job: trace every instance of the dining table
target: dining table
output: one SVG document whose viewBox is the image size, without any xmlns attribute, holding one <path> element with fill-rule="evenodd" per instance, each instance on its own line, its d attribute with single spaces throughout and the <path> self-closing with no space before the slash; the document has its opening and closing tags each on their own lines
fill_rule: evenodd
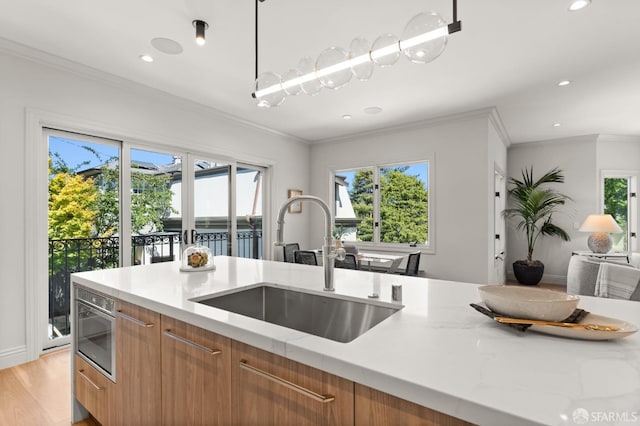
<svg viewBox="0 0 640 426">
<path fill-rule="evenodd" d="M 373 266 L 377 271 L 388 272 L 394 270 L 401 264 L 406 255 L 402 254 L 381 253 L 367 252 L 359 252 L 354 254 L 359 262 L 366 262 L 366 268 L 363 270 L 371 271 Z M 318 265 L 323 265 L 322 250 L 318 249 L 314 250 Z"/>
</svg>

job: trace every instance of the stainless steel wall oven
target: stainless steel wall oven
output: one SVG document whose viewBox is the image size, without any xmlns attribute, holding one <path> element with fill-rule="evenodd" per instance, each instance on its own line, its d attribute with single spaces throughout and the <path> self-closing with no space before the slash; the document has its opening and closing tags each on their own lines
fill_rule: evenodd
<svg viewBox="0 0 640 426">
<path fill-rule="evenodd" d="M 113 381 L 116 381 L 115 366 L 115 331 L 116 327 L 115 310 L 115 300 L 108 297 L 76 286 L 75 299 L 75 343 L 76 353 Z"/>
</svg>

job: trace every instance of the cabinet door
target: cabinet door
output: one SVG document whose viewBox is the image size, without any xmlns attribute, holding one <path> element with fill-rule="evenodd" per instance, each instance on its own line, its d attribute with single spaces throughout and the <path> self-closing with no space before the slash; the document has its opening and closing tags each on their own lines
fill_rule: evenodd
<svg viewBox="0 0 640 426">
<path fill-rule="evenodd" d="M 103 425 L 108 425 L 112 424 L 112 420 L 109 415 L 109 409 L 113 395 L 113 383 L 105 376 L 77 355 L 74 355 L 74 389 L 76 398 L 93 417 Z"/>
<path fill-rule="evenodd" d="M 166 425 L 229 425 L 231 417 L 231 346 L 230 339 L 174 319 L 162 315 L 162 422 Z"/>
<path fill-rule="evenodd" d="M 233 412 L 233 425 L 349 425 L 354 423 L 353 390 L 353 382 L 250 346 L 232 341 L 232 356 L 233 380 L 232 384 Z"/>
<path fill-rule="evenodd" d="M 116 425 L 160 425 L 160 413 L 161 395 L 160 391 L 161 369 L 160 314 L 123 301 L 117 301 L 116 336 L 116 384 L 115 407 L 113 413 Z"/>
<path fill-rule="evenodd" d="M 355 388 L 355 426 L 384 426 L 392 424 L 399 424 L 409 426 L 467 426 L 471 424 L 457 418 L 447 415 L 379 391 L 356 383 Z"/>
</svg>

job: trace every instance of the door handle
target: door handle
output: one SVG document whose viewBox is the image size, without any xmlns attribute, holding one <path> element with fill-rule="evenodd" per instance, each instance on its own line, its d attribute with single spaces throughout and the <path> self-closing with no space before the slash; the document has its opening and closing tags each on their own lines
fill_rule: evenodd
<svg viewBox="0 0 640 426">
<path fill-rule="evenodd" d="M 195 244 L 197 233 L 195 229 L 192 229 L 191 232 L 191 244 Z"/>
<path fill-rule="evenodd" d="M 183 235 L 183 244 L 188 244 L 188 231 L 186 230 L 184 230 Z"/>
</svg>

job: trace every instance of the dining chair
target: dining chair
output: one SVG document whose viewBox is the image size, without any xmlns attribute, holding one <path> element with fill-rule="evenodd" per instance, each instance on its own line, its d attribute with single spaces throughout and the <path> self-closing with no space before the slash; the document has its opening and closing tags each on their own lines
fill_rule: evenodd
<svg viewBox="0 0 640 426">
<path fill-rule="evenodd" d="M 351 253 L 347 253 L 345 256 L 345 259 L 341 261 L 336 258 L 335 260 L 335 264 L 334 264 L 336 268 L 340 268 L 358 270 L 360 269 L 358 260 L 356 259 L 356 255 Z"/>
<path fill-rule="evenodd" d="M 292 263 L 296 262 L 295 261 L 294 255 L 295 251 L 299 250 L 300 248 L 298 243 L 288 243 L 283 246 L 283 258 L 284 262 Z"/>
<path fill-rule="evenodd" d="M 405 268 L 400 270 L 390 270 L 389 273 L 411 276 L 417 276 L 418 274 L 420 259 L 421 252 L 417 251 L 409 254 Z"/>
<path fill-rule="evenodd" d="M 318 265 L 316 255 L 314 251 L 301 250 L 294 251 L 294 254 L 295 263 L 313 265 Z"/>
</svg>

